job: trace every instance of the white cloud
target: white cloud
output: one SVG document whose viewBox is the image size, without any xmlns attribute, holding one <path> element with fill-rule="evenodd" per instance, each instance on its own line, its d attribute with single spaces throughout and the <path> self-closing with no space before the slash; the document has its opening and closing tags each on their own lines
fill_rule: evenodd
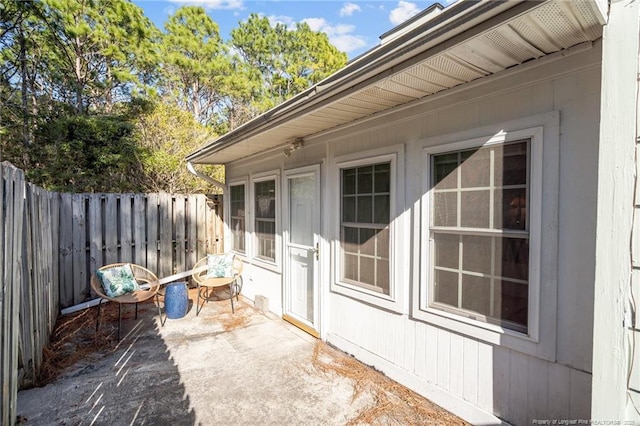
<svg viewBox="0 0 640 426">
<path fill-rule="evenodd" d="M 267 18 L 270 24 L 274 27 L 278 24 L 282 24 L 286 25 L 289 29 L 293 29 L 295 27 L 295 23 L 296 21 L 291 17 L 283 15 L 269 15 L 271 16 L 267 16 Z"/>
<path fill-rule="evenodd" d="M 346 35 L 340 35 L 329 37 L 332 44 L 340 51 L 348 53 L 366 46 L 367 44 L 363 36 L 344 34 Z"/>
<path fill-rule="evenodd" d="M 307 23 L 312 30 L 326 33 L 330 42 L 340 50 L 347 53 L 361 48 L 367 45 L 366 41 L 364 37 L 352 34 L 355 29 L 353 25 L 340 24 L 334 25 L 329 24 L 324 18 L 306 18 L 301 21 Z"/>
<path fill-rule="evenodd" d="M 391 11 L 389 17 L 390 22 L 395 25 L 399 25 L 420 12 L 421 10 L 416 4 L 402 0 L 398 2 L 398 6 Z"/>
<path fill-rule="evenodd" d="M 200 6 L 206 9 L 241 9 L 244 7 L 243 0 L 168 0 L 172 3 L 180 5 L 191 5 Z"/>
<path fill-rule="evenodd" d="M 324 32 L 328 37 L 330 42 L 341 51 L 348 53 L 367 46 L 367 42 L 365 37 L 354 34 L 355 26 L 344 24 L 331 25 L 325 18 L 306 18 L 299 21 L 307 24 L 312 31 Z M 284 15 L 272 15 L 267 17 L 271 25 L 284 24 L 291 30 L 295 29 L 296 21 L 292 17 Z"/>
<path fill-rule="evenodd" d="M 345 3 L 341 9 L 340 8 L 339 15 L 342 17 L 349 16 L 353 15 L 354 12 L 360 12 L 362 8 L 358 5 L 353 3 Z"/>
</svg>

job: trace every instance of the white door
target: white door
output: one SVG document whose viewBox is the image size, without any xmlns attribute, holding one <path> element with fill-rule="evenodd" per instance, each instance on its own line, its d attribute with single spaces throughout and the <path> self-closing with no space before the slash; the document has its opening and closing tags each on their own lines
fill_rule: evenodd
<svg viewBox="0 0 640 426">
<path fill-rule="evenodd" d="M 285 186 L 284 190 L 285 200 L 284 235 L 285 249 L 284 310 L 283 318 L 311 334 L 318 337 L 318 274 L 320 218 L 319 165 L 305 168 L 285 172 Z"/>
</svg>

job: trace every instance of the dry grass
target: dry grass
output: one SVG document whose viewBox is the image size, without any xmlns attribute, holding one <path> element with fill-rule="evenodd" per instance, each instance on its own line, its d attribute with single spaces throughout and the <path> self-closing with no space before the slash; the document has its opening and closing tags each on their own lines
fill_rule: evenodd
<svg viewBox="0 0 640 426">
<path fill-rule="evenodd" d="M 236 329 L 245 327 L 250 322 L 251 316 L 255 314 L 255 310 L 246 303 L 238 302 L 234 299 L 234 303 L 235 313 L 232 312 L 231 303 L 229 300 L 229 294 L 227 289 L 215 289 L 211 291 L 209 305 L 215 304 L 215 314 L 206 318 L 221 324 L 225 331 L 230 331 Z M 190 290 L 190 298 L 197 302 L 197 288 Z"/>
<path fill-rule="evenodd" d="M 69 367 L 81 361 L 89 360 L 98 355 L 108 353 L 116 348 L 117 344 L 118 305 L 114 303 L 107 303 L 102 306 L 102 310 L 99 331 L 95 331 L 97 308 L 85 309 L 79 312 L 61 317 L 58 321 L 50 338 L 49 344 L 43 348 L 43 363 L 36 384 L 40 387 L 52 382 Z M 122 317 L 123 321 L 134 316 L 135 312 L 132 305 L 123 307 Z M 151 302 L 139 304 L 139 314 L 145 309 L 156 309 Z"/>
<path fill-rule="evenodd" d="M 349 421 L 348 425 L 372 424 L 381 425 L 468 425 L 467 423 L 414 392 L 397 383 L 370 367 L 366 366 L 355 359 L 330 347 L 325 342 L 317 341 L 312 358 L 312 366 L 319 372 L 323 374 L 335 374 L 350 379 L 353 383 L 353 400 L 365 392 L 372 395 L 374 403 L 362 409 L 357 416 Z"/>
</svg>

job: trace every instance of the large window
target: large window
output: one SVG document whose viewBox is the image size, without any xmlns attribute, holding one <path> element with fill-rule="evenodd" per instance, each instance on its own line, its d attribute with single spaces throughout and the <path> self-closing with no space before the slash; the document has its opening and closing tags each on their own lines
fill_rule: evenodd
<svg viewBox="0 0 640 426">
<path fill-rule="evenodd" d="M 257 182 L 254 182 L 254 196 L 255 226 L 256 244 L 255 255 L 257 258 L 273 262 L 276 262 L 276 183 L 275 179 L 271 179 Z"/>
<path fill-rule="evenodd" d="M 232 249 L 238 252 L 245 253 L 245 184 L 239 184 L 230 186 L 230 221 L 232 240 Z"/>
<path fill-rule="evenodd" d="M 389 266 L 390 246 L 391 176 L 391 162 L 341 169 L 341 217 L 340 221 L 341 263 L 341 281 L 386 295 L 390 295 L 390 270 Z"/>
<path fill-rule="evenodd" d="M 529 220 L 530 158 L 531 140 L 526 139 L 488 146 L 430 155 L 430 222 L 429 226 L 431 251 L 430 307 L 454 313 L 476 320 L 492 323 L 526 334 L 529 326 Z"/>
</svg>

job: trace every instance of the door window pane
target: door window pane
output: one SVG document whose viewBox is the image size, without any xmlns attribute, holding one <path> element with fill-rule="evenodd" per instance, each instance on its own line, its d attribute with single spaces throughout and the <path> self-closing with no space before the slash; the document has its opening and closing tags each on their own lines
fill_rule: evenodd
<svg viewBox="0 0 640 426">
<path fill-rule="evenodd" d="M 289 178 L 289 205 L 290 241 L 295 244 L 299 244 L 309 246 L 314 246 L 313 235 L 314 213 L 318 207 L 315 204 L 315 180 L 313 176 Z"/>
</svg>

